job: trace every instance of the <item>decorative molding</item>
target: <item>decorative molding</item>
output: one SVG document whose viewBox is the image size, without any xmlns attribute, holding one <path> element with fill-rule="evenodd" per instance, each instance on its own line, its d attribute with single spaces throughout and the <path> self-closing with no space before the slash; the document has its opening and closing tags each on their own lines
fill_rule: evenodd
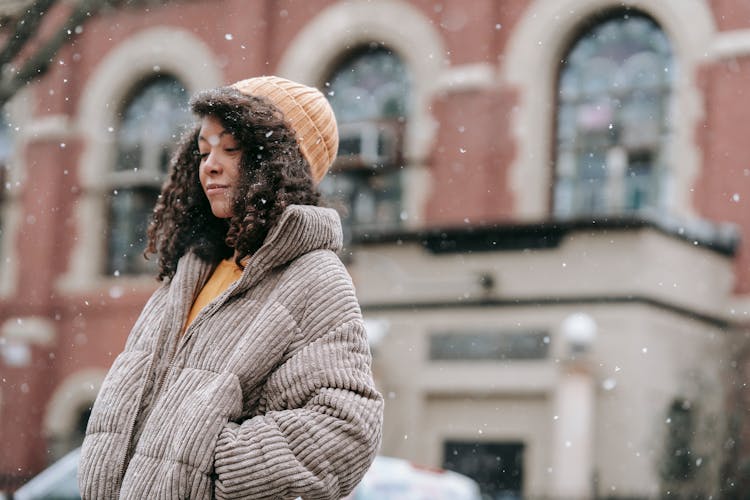
<svg viewBox="0 0 750 500">
<path fill-rule="evenodd" d="M 52 140 L 68 138 L 77 134 L 75 127 L 68 116 L 63 114 L 58 114 L 54 115 L 47 115 L 39 117 L 28 123 L 19 133 L 19 140 L 23 143 L 34 141 Z"/>
<path fill-rule="evenodd" d="M 746 57 L 750 56 L 750 28 L 743 30 L 737 30 L 717 33 L 710 46 L 709 52 L 709 56 L 714 59 L 727 59 L 741 57 Z"/>
<path fill-rule="evenodd" d="M 20 199 L 16 196 L 12 196 L 10 200 L 6 201 L 0 209 L 2 212 L 2 226 L 3 236 L 0 242 L 0 286 L 0 297 L 6 298 L 12 296 L 15 290 L 18 276 L 18 271 L 20 266 L 16 244 L 16 240 L 22 221 L 23 210 L 20 206 Z M 15 188 L 11 191 L 17 191 Z"/>
<path fill-rule="evenodd" d="M 19 317 L 7 319 L 0 328 L 0 335 L 7 341 L 38 345 L 48 347 L 53 345 L 56 339 L 56 330 L 53 322 L 49 319 L 37 316 L 30 316 L 26 317 Z"/>
<path fill-rule="evenodd" d="M 520 219 L 533 219 L 548 216 L 550 197 L 552 139 L 557 69 L 571 38 L 586 19 L 608 8 L 620 8 L 624 5 L 638 9 L 651 16 L 660 24 L 672 43 L 679 74 L 674 83 L 674 132 L 668 153 L 674 166 L 671 184 L 668 188 L 666 204 L 668 210 L 683 215 L 694 215 L 691 190 L 701 167 L 700 152 L 694 140 L 694 131 L 704 114 L 704 104 L 696 82 L 696 68 L 708 58 L 705 47 L 710 47 L 715 30 L 712 12 L 706 0 L 665 0 L 657 2 L 645 0 L 559 0 L 554 1 L 538 0 L 532 2 L 510 38 L 499 75 L 503 83 L 519 90 L 520 102 L 510 124 L 519 151 L 510 168 L 510 185 L 515 194 L 515 212 Z"/>
<path fill-rule="evenodd" d="M 497 70 L 495 66 L 488 63 L 477 63 L 475 64 L 467 64 L 459 66 L 453 66 L 445 70 L 440 76 L 436 84 L 435 90 L 438 92 L 453 93 L 489 89 L 496 88 L 497 84 L 496 75 Z"/>
<path fill-rule="evenodd" d="M 43 430 L 46 437 L 59 437 L 64 438 L 74 431 L 78 421 L 80 409 L 92 404 L 96 397 L 107 372 L 103 369 L 85 369 L 77 372 L 67 377 L 56 389 L 49 400 L 44 418 Z"/>
</svg>

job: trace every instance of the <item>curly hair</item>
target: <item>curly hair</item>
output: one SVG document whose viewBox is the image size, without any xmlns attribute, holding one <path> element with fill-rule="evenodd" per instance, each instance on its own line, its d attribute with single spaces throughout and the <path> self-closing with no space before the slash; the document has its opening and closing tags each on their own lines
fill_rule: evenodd
<svg viewBox="0 0 750 500">
<path fill-rule="evenodd" d="M 235 261 L 241 266 L 241 260 L 257 251 L 287 206 L 294 204 L 316 205 L 320 204 L 320 195 L 312 179 L 309 166 L 299 149 L 295 136 L 279 110 L 264 98 L 245 95 L 230 86 L 199 92 L 191 101 L 192 111 L 200 118 L 215 117 L 233 137 L 242 151 L 240 161 L 240 175 L 233 194 L 232 215 L 228 220 L 215 217 L 199 180 L 198 124 L 183 136 L 171 160 L 169 174 L 156 204 L 148 231 L 148 242 L 145 255 L 158 254 L 159 280 L 174 277 L 178 261 L 185 253 L 192 251 L 200 258 L 213 263 L 236 254 Z"/>
</svg>

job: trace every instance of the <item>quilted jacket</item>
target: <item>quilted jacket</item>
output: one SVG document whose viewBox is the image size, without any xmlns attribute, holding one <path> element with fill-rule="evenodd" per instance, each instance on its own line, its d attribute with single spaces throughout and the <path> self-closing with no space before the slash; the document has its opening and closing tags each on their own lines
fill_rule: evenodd
<svg viewBox="0 0 750 500">
<path fill-rule="evenodd" d="M 285 211 L 260 248 L 250 260 L 239 280 L 202 310 L 183 335 L 179 335 L 194 298 L 210 275 L 213 267 L 190 252 L 181 258 L 175 276 L 152 295 L 129 335 L 124 351 L 115 360 L 93 405 L 79 466 L 79 482 L 83 499 L 177 499 L 274 498 L 335 499 L 350 492 L 370 465 L 380 443 L 383 401 L 373 384 L 370 368 L 371 357 L 351 279 L 335 253 L 341 246 L 341 225 L 335 210 L 309 206 L 291 206 Z"/>
</svg>

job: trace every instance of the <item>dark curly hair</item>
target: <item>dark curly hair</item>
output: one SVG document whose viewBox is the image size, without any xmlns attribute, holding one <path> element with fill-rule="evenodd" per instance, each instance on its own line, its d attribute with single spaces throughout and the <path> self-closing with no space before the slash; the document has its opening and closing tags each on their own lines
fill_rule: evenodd
<svg viewBox="0 0 750 500">
<path fill-rule="evenodd" d="M 312 179 L 309 166 L 299 149 L 295 136 L 279 110 L 264 98 L 245 95 L 229 86 L 198 93 L 191 101 L 192 111 L 200 118 L 214 116 L 234 138 L 242 151 L 238 184 L 235 188 L 231 219 L 221 219 L 214 216 L 199 179 L 198 124 L 183 136 L 171 160 L 168 178 L 163 186 L 148 229 L 148 243 L 145 254 L 158 254 L 159 280 L 174 277 L 179 258 L 190 250 L 205 261 L 214 262 L 228 258 L 236 253 L 236 262 L 241 266 L 241 259 L 256 252 L 286 207 L 293 204 L 319 205 L 320 195 Z"/>
</svg>

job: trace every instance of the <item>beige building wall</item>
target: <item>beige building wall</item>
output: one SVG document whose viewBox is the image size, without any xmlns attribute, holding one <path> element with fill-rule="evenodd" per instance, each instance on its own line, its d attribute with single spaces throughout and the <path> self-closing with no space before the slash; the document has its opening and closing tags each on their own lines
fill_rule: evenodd
<svg viewBox="0 0 750 500">
<path fill-rule="evenodd" d="M 629 230 L 569 232 L 555 249 L 433 255 L 418 243 L 369 245 L 355 250 L 351 267 L 366 319 L 381 338 L 373 338 L 378 382 L 386 397 L 386 427 L 382 452 L 434 466 L 442 466 L 444 441 L 523 442 L 523 491 L 526 496 L 559 496 L 560 479 L 555 470 L 555 456 L 570 456 L 562 447 L 573 446 L 585 470 L 579 470 L 581 494 L 570 497 L 587 498 L 594 495 L 657 497 L 667 486 L 661 479 L 668 430 L 668 410 L 675 401 L 690 401 L 694 418 L 695 483 L 716 484 L 724 431 L 720 412 L 725 396 L 722 382 L 729 355 L 724 303 L 732 286 L 730 258 L 651 228 Z M 549 352 L 543 360 L 430 361 L 430 335 L 436 333 L 474 333 L 485 331 L 508 333 L 548 332 Z M 572 314 L 582 312 L 594 319 L 597 333 L 588 350 L 575 361 L 593 386 L 593 401 L 556 400 L 557 391 L 572 380 L 569 344 L 560 325 Z M 589 419 L 592 423 L 582 442 L 570 442 L 558 429 L 570 429 L 560 418 Z M 489 272 L 497 285 L 492 289 L 483 288 L 478 277 Z"/>
<path fill-rule="evenodd" d="M 371 304 L 422 301 L 468 301 L 484 298 L 523 300 L 551 297 L 560 298 L 615 296 L 635 296 L 658 300 L 699 313 L 712 314 L 725 318 L 729 312 L 727 302 L 734 279 L 727 257 L 690 240 L 668 235 L 654 229 L 612 230 L 599 231 L 595 228 L 570 232 L 555 249 L 529 249 L 516 251 L 432 254 L 418 243 L 374 244 L 357 249 L 350 269 L 358 287 L 360 301 Z M 492 276 L 496 286 L 490 290 L 482 289 L 480 278 L 485 275 Z"/>
</svg>

